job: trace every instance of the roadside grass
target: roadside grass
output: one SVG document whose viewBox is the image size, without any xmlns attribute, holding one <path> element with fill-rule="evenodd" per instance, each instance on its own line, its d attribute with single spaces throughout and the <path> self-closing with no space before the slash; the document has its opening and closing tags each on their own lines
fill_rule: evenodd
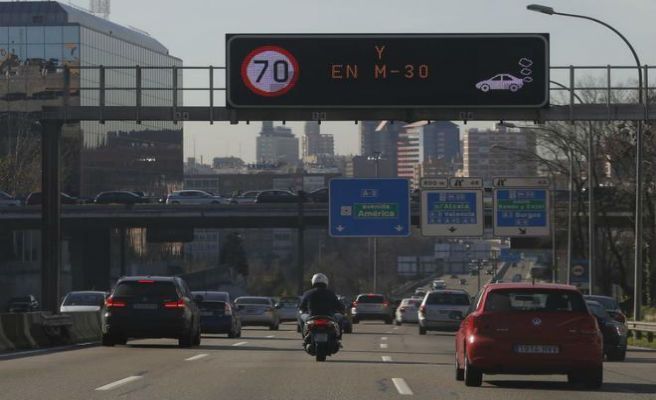
<svg viewBox="0 0 656 400">
<path fill-rule="evenodd" d="M 647 348 L 656 349 L 656 340 L 655 340 L 650 343 L 644 335 L 641 339 L 638 339 L 631 337 L 628 338 L 628 344 L 629 346 L 633 346 Z"/>
</svg>

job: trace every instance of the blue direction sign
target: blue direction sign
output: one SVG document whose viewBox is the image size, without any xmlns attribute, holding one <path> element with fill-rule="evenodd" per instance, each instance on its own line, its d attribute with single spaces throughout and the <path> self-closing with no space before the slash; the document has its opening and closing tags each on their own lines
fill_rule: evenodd
<svg viewBox="0 0 656 400">
<path fill-rule="evenodd" d="M 410 235 L 410 200 L 409 181 L 405 179 L 332 179 L 329 186 L 329 223 L 330 235 L 334 237 L 391 237 L 398 236 L 405 237 Z"/>
<path fill-rule="evenodd" d="M 549 191 L 546 189 L 495 189 L 494 216 L 494 233 L 498 236 L 522 237 L 537 236 L 547 236 L 550 234 L 549 201 Z"/>
<path fill-rule="evenodd" d="M 422 207 L 422 234 L 426 236 L 450 236 L 454 237 L 481 236 L 483 232 L 483 209 L 482 190 L 447 190 L 431 190 L 423 192 Z"/>
</svg>

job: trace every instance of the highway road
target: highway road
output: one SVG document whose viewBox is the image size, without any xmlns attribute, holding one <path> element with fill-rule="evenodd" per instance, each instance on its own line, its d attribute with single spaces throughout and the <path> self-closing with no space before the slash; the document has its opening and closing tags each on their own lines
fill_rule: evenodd
<svg viewBox="0 0 656 400">
<path fill-rule="evenodd" d="M 356 325 L 354 334 L 345 336 L 344 349 L 324 363 L 318 363 L 301 349 L 301 343 L 293 325 L 284 324 L 281 331 L 246 328 L 242 338 L 232 339 L 216 336 L 204 337 L 201 347 L 180 350 L 172 340 L 145 340 L 111 348 L 93 346 L 64 351 L 27 354 L 23 356 L 0 355 L 0 400 L 34 400 L 143 399 L 164 400 L 243 399 L 282 400 L 333 399 L 346 400 L 411 398 L 424 399 L 510 400 L 597 399 L 656 399 L 656 351 L 630 351 L 625 362 L 605 363 L 605 383 L 601 390 L 590 392 L 567 385 L 565 376 L 528 376 L 486 375 L 482 388 L 468 388 L 454 379 L 453 354 L 453 333 L 429 333 L 425 336 L 418 336 L 416 326 L 406 325 L 399 327 L 372 322 Z"/>
</svg>

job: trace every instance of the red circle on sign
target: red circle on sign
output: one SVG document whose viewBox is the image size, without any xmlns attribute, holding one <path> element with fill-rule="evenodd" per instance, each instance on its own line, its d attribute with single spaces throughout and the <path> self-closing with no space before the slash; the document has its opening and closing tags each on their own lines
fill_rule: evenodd
<svg viewBox="0 0 656 400">
<path fill-rule="evenodd" d="M 255 49 L 248 54 L 241 65 L 241 75 L 243 83 L 253 92 L 259 95 L 269 97 L 275 97 L 280 96 L 288 92 L 296 85 L 300 71 L 298 62 L 294 56 L 287 50 L 278 46 L 273 46 L 270 45 L 266 46 L 262 46 Z M 269 92 L 256 87 L 249 78 L 248 73 L 248 67 L 251 62 L 257 55 L 268 51 L 277 52 L 283 55 L 291 62 L 293 69 L 293 74 L 292 78 L 285 87 L 277 91 Z"/>
</svg>

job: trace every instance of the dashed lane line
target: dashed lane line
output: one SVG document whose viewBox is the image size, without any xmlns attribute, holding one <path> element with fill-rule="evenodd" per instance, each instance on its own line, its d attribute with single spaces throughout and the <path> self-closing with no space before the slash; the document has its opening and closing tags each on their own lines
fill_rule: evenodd
<svg viewBox="0 0 656 400">
<path fill-rule="evenodd" d="M 392 362 L 392 360 L 391 356 L 383 356 L 381 357 L 383 362 Z"/>
<path fill-rule="evenodd" d="M 403 378 L 392 378 L 393 383 L 400 395 L 412 395 L 414 394 L 406 382 Z"/>
<path fill-rule="evenodd" d="M 97 388 L 94 390 L 99 391 L 108 391 L 127 384 L 141 379 L 144 377 L 136 375 L 138 376 L 130 376 L 125 378 L 105 385 Z"/>
<path fill-rule="evenodd" d="M 241 346 L 246 344 L 249 342 L 237 342 L 239 343 L 235 343 L 231 346 Z"/>
<path fill-rule="evenodd" d="M 185 361 L 194 361 L 200 359 L 201 359 L 208 356 L 208 354 L 199 354 L 185 359 Z"/>
<path fill-rule="evenodd" d="M 381 343 L 380 346 L 381 349 L 386 349 L 388 348 L 388 344 L 386 343 Z"/>
</svg>

